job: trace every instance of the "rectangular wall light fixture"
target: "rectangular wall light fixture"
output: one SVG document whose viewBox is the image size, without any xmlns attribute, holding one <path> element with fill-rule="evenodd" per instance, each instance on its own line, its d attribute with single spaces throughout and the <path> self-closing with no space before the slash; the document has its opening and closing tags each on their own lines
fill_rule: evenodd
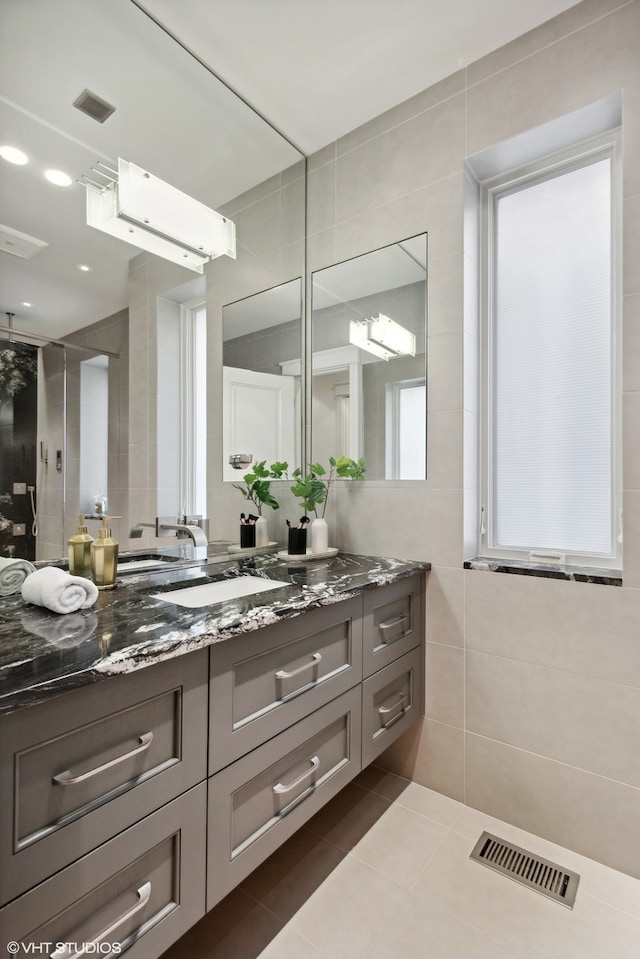
<svg viewBox="0 0 640 959">
<path fill-rule="evenodd" d="M 415 356 L 416 348 L 416 340 L 414 334 L 384 314 L 380 314 L 376 317 L 372 317 L 359 321 L 350 320 L 350 343 L 359 347 L 387 361 L 391 358 L 403 355 Z"/>
<path fill-rule="evenodd" d="M 224 254 L 235 259 L 236 251 L 235 225 L 232 221 L 130 162 L 119 158 L 117 174 L 102 164 L 108 172 L 94 171 L 109 181 L 106 185 L 85 179 L 83 183 L 87 188 L 87 224 L 147 251 L 201 273 L 206 262 Z"/>
</svg>

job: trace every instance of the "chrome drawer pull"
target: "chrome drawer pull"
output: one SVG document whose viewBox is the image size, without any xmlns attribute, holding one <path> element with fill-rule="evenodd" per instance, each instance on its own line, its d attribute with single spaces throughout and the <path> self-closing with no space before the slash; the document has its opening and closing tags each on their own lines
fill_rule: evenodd
<svg viewBox="0 0 640 959">
<path fill-rule="evenodd" d="M 392 705 L 387 707 L 383 706 L 378 707 L 378 713 L 384 727 L 390 726 L 403 712 L 407 703 L 407 694 L 402 692 L 396 702 Z M 385 719 L 388 715 L 390 717 Z"/>
<path fill-rule="evenodd" d="M 394 619 L 379 624 L 379 629 L 383 643 L 391 643 L 402 637 L 406 632 L 407 615 L 401 614 Z"/>
<path fill-rule="evenodd" d="M 90 941 L 82 943 L 79 948 L 73 952 L 68 952 L 65 945 L 50 954 L 50 959 L 76 959 L 87 954 L 95 955 L 97 945 L 110 938 L 117 928 L 125 923 L 146 906 L 151 896 L 151 882 L 146 882 L 137 890 L 138 902 Z"/>
<path fill-rule="evenodd" d="M 313 674 L 310 682 L 315 683 L 318 679 L 318 670 L 322 657 L 321 653 L 317 652 L 311 655 L 310 661 L 290 671 L 280 670 L 275 673 L 275 677 L 278 684 L 290 680 L 311 670 Z"/>
<path fill-rule="evenodd" d="M 140 745 L 136 747 L 127 753 L 77 776 L 73 776 L 71 770 L 67 770 L 53 777 L 53 783 L 65 786 L 78 784 L 86 780 L 143 752 L 149 748 L 153 740 L 153 732 L 149 732 L 139 736 Z"/>
<path fill-rule="evenodd" d="M 319 757 L 316 755 L 310 759 L 310 768 L 304 772 L 291 783 L 285 786 L 283 783 L 279 783 L 272 787 L 275 795 L 280 797 L 285 796 L 296 789 L 307 780 L 313 778 L 320 765 Z"/>
</svg>

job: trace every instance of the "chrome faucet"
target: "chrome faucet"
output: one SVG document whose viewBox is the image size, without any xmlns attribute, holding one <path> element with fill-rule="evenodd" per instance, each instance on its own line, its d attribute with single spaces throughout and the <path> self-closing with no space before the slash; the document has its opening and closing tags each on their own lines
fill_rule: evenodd
<svg viewBox="0 0 640 959">
<path fill-rule="evenodd" d="M 199 547 L 208 547 L 208 540 L 203 528 L 195 523 L 181 522 L 173 522 L 173 517 L 156 517 L 156 536 L 160 537 L 170 535 L 174 530 L 178 538 L 184 538 L 189 537 L 192 541 L 194 546 Z"/>
</svg>

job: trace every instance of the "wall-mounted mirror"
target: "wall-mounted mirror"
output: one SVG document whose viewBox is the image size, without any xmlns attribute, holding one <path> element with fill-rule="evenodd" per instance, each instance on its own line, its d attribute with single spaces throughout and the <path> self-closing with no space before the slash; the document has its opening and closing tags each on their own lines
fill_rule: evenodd
<svg viewBox="0 0 640 959">
<path fill-rule="evenodd" d="M 312 273 L 312 460 L 326 463 L 332 454 L 366 459 L 367 479 L 412 480 L 426 478 L 426 450 L 427 376 L 426 354 L 427 332 L 427 234 L 422 234 Z"/>
<path fill-rule="evenodd" d="M 120 353 L 120 431 L 113 424 L 113 472 L 107 492 L 111 511 L 124 517 L 115 528 L 122 543 L 129 523 L 153 520 L 161 504 L 166 514 L 182 509 L 173 475 L 169 489 L 163 463 L 183 460 L 180 443 L 166 444 L 164 406 L 170 390 L 159 355 L 163 340 L 158 317 L 167 322 L 190 294 L 172 294 L 198 277 L 206 303 L 208 451 L 197 445 L 198 456 L 206 461 L 206 484 L 215 486 L 221 467 L 221 405 L 217 394 L 222 365 L 221 306 L 304 274 L 304 161 L 300 153 L 161 26 L 167 6 L 160 0 L 66 0 L 61 5 L 45 0 L 9 4 L 4 16 L 0 70 L 0 117 L 4 143 L 21 149 L 29 162 L 16 166 L 1 158 L 0 311 L 12 317 L 15 329 Z M 236 260 L 224 256 L 208 263 L 203 277 L 85 225 L 86 190 L 75 181 L 86 176 L 99 180 L 102 161 L 113 169 L 119 157 L 135 163 L 172 186 L 232 219 L 236 227 Z M 57 505 L 57 543 L 47 538 L 47 555 L 62 555 L 80 505 L 73 492 Z M 55 468 L 35 481 L 41 504 L 53 502 Z M 97 115 L 85 90 L 116 108 L 105 120 Z M 56 186 L 43 177 L 49 167 L 69 174 L 69 186 Z M 69 463 L 63 458 L 61 471 L 70 492 L 79 489 L 75 477 L 64 477 Z M 38 64 L 38 70 L 24 70 L 26 62 Z M 114 334 L 114 316 L 123 324 Z"/>
<path fill-rule="evenodd" d="M 260 293 L 223 306 L 223 480 L 238 482 L 239 472 L 229 461 L 240 454 L 251 455 L 253 463 L 266 460 L 268 465 L 275 462 L 288 462 L 290 472 L 300 464 L 302 422 L 301 357 L 302 325 L 302 281 L 298 278 Z"/>
</svg>

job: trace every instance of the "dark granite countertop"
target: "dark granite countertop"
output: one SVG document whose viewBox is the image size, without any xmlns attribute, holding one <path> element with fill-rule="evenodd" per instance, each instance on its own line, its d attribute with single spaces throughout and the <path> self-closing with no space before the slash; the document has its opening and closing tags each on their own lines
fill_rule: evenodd
<svg viewBox="0 0 640 959">
<path fill-rule="evenodd" d="M 20 595 L 0 599 L 0 715 L 44 701 L 71 689 L 99 681 L 113 675 L 130 672 L 298 615 L 313 607 L 328 605 L 370 589 L 430 569 L 429 563 L 342 553 L 331 559 L 288 563 L 273 555 L 254 555 L 213 562 L 207 560 L 119 577 L 116 589 L 101 592 L 94 607 L 64 616 L 24 602 Z M 286 582 L 290 585 L 194 610 L 155 598 L 151 594 L 245 575 Z"/>
</svg>

